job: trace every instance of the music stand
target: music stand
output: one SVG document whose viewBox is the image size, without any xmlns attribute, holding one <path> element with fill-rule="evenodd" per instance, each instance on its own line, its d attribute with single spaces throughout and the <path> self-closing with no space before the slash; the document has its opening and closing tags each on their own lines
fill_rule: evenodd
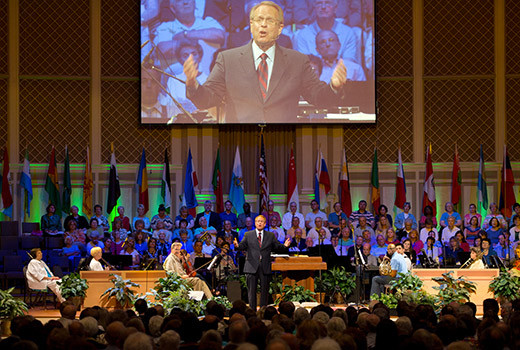
<svg viewBox="0 0 520 350">
<path fill-rule="evenodd" d="M 122 269 L 128 268 L 133 265 L 132 256 L 130 255 L 111 255 L 110 257 L 109 255 L 107 260 L 108 262 L 119 270 L 124 270 Z"/>
</svg>

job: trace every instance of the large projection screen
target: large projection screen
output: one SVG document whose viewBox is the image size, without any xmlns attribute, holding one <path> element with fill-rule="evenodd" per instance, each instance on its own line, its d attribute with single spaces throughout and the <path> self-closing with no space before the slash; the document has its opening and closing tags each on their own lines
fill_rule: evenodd
<svg viewBox="0 0 520 350">
<path fill-rule="evenodd" d="M 313 72 L 322 81 L 328 84 L 338 61 L 342 59 L 347 69 L 347 82 L 343 90 L 335 92 L 344 96 L 339 107 L 314 101 L 314 105 L 307 102 L 303 96 L 293 98 L 291 112 L 272 119 L 267 111 L 259 118 L 242 118 L 242 114 L 229 112 L 232 104 L 224 96 L 218 105 L 201 110 L 186 96 L 185 77 L 182 65 L 190 55 L 198 62 L 198 83 L 202 85 L 207 80 L 220 52 L 230 49 L 251 46 L 251 38 L 249 13 L 251 8 L 261 1 L 238 0 L 141 0 L 141 114 L 141 124 L 229 124 L 245 123 L 254 124 L 274 123 L 283 124 L 321 123 L 343 124 L 348 123 L 376 123 L 375 44 L 374 0 L 276 0 L 284 12 L 284 27 L 276 42 L 278 46 L 292 49 L 307 55 Z M 231 88 L 226 84 L 234 84 L 235 91 L 245 81 L 252 86 L 247 92 L 251 98 L 260 93 L 259 81 L 249 78 L 255 78 L 254 64 L 250 63 L 253 74 L 243 76 L 243 82 L 240 74 L 242 67 L 236 67 L 238 80 L 226 83 L 225 89 Z M 290 85 L 292 78 L 282 74 L 283 78 L 276 82 L 279 89 Z M 264 102 L 250 107 L 260 109 L 274 103 L 275 96 L 268 96 Z M 296 64 L 306 67 L 305 57 L 302 62 Z"/>
</svg>

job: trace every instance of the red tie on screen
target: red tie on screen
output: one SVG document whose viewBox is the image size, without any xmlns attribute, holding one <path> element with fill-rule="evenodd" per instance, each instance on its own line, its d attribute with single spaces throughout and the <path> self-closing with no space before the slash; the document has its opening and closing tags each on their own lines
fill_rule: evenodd
<svg viewBox="0 0 520 350">
<path fill-rule="evenodd" d="M 259 231 L 258 238 L 258 242 L 261 249 L 262 243 L 262 231 Z"/>
<path fill-rule="evenodd" d="M 268 68 L 266 60 L 268 56 L 267 55 L 266 53 L 262 53 L 260 57 L 261 61 L 258 66 L 257 73 L 260 85 L 262 96 L 264 100 L 265 100 L 267 93 Z"/>
</svg>

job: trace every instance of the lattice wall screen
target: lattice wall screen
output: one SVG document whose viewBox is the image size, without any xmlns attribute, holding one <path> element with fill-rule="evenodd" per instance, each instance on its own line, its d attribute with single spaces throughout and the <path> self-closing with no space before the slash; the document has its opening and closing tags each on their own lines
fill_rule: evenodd
<svg viewBox="0 0 520 350">
<path fill-rule="evenodd" d="M 424 85 L 425 103 L 424 107 L 425 119 L 425 142 L 432 142 L 432 158 L 434 162 L 451 162 L 453 158 L 454 146 L 457 142 L 461 162 L 479 161 L 478 155 L 480 144 L 484 146 L 485 159 L 490 161 L 495 159 L 495 124 L 494 79 L 474 79 L 468 80 L 458 79 L 456 80 L 427 80 Z"/>
<path fill-rule="evenodd" d="M 505 42 L 506 56 L 506 74 L 520 74 L 520 2 L 515 0 L 506 0 L 505 3 L 506 7 L 505 11 L 506 21 L 506 38 Z"/>
<path fill-rule="evenodd" d="M 378 162 L 396 162 L 397 158 L 397 150 L 400 143 L 404 162 L 411 162 L 413 159 L 413 83 L 410 79 L 406 81 L 398 80 L 395 81 L 381 81 L 378 85 L 379 107 L 379 112 L 377 126 L 347 126 L 344 130 L 344 140 L 345 148 L 348 153 L 349 162 L 370 163 L 373 156 L 373 148 L 377 143 L 378 151 Z"/>
<path fill-rule="evenodd" d="M 110 143 L 113 142 L 116 150 L 116 158 L 118 163 L 125 163 L 134 164 L 139 163 L 143 146 L 146 150 L 146 157 L 147 163 L 162 163 L 164 159 L 164 149 L 170 146 L 170 133 L 169 129 L 164 127 L 140 126 L 139 121 L 139 81 L 102 81 L 102 88 L 102 163 L 110 163 Z"/>
<path fill-rule="evenodd" d="M 8 128 L 7 121 L 7 79 L 0 79 L 0 149 L 4 148 L 7 142 L 7 126 Z"/>
<path fill-rule="evenodd" d="M 0 4 L 0 52 L 4 54 L 0 54 L 0 74 L 7 74 L 7 59 L 8 55 L 6 54 L 8 51 L 8 10 L 7 1 L 1 1 Z"/>
<path fill-rule="evenodd" d="M 382 77 L 401 76 L 413 76 L 413 26 L 412 1 L 406 0 L 380 0 L 376 2 L 377 6 L 377 38 L 376 42 L 377 60 L 377 75 Z"/>
<path fill-rule="evenodd" d="M 507 114 L 506 123 L 506 137 L 510 159 L 516 162 L 520 160 L 520 78 L 510 78 L 506 80 L 506 116 Z"/>
<path fill-rule="evenodd" d="M 72 1 L 54 0 L 39 1 L 29 0 L 20 0 L 20 51 L 20 75 L 48 75 L 89 76 L 90 43 L 89 24 L 90 13 L 88 0 L 76 0 Z"/>
<path fill-rule="evenodd" d="M 126 76 L 139 77 L 139 57 L 140 45 L 139 20 L 140 2 L 133 0 L 104 0 L 101 2 L 102 40 L 102 76 Z"/>
<path fill-rule="evenodd" d="M 452 1 L 424 1 L 424 75 L 429 76 L 458 75 L 471 75 L 494 74 L 494 0 L 454 0 Z"/>
<path fill-rule="evenodd" d="M 85 150 L 89 140 L 89 82 L 82 80 L 31 80 L 25 79 L 20 81 L 20 161 L 24 157 L 25 148 L 29 147 L 31 163 L 48 163 L 52 144 L 56 147 L 58 156 L 57 161 L 63 161 L 63 151 L 66 144 L 68 146 L 71 163 L 84 163 Z"/>
</svg>

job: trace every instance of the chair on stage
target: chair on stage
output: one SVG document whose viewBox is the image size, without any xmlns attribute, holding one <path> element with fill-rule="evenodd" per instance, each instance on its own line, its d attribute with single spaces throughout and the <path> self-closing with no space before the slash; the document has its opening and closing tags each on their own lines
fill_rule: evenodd
<svg viewBox="0 0 520 350">
<path fill-rule="evenodd" d="M 31 309 L 39 303 L 43 303 L 42 304 L 45 310 L 47 310 L 47 302 L 49 295 L 52 298 L 55 309 L 57 306 L 57 297 L 52 291 L 47 288 L 39 290 L 31 289 L 28 284 L 26 276 L 27 272 L 27 266 L 24 266 L 23 271 L 23 276 L 25 281 L 24 300 Z M 28 297 L 28 302 L 27 300 Z"/>
<path fill-rule="evenodd" d="M 18 237 L 19 235 L 19 222 L 17 221 L 0 221 L 0 236 L 14 236 Z"/>
<path fill-rule="evenodd" d="M 20 283 L 20 288 L 23 289 L 24 287 L 23 281 L 24 277 L 23 273 L 19 269 L 20 266 L 22 266 L 22 260 L 20 256 L 14 255 L 10 255 L 8 256 L 4 256 L 3 260 L 4 260 L 3 276 L 4 276 L 7 282 L 7 287 L 9 287 L 9 281 L 14 281 L 15 287 L 18 280 Z"/>
<path fill-rule="evenodd" d="M 22 233 L 30 233 L 40 231 L 40 223 L 36 222 L 22 222 Z"/>
</svg>

